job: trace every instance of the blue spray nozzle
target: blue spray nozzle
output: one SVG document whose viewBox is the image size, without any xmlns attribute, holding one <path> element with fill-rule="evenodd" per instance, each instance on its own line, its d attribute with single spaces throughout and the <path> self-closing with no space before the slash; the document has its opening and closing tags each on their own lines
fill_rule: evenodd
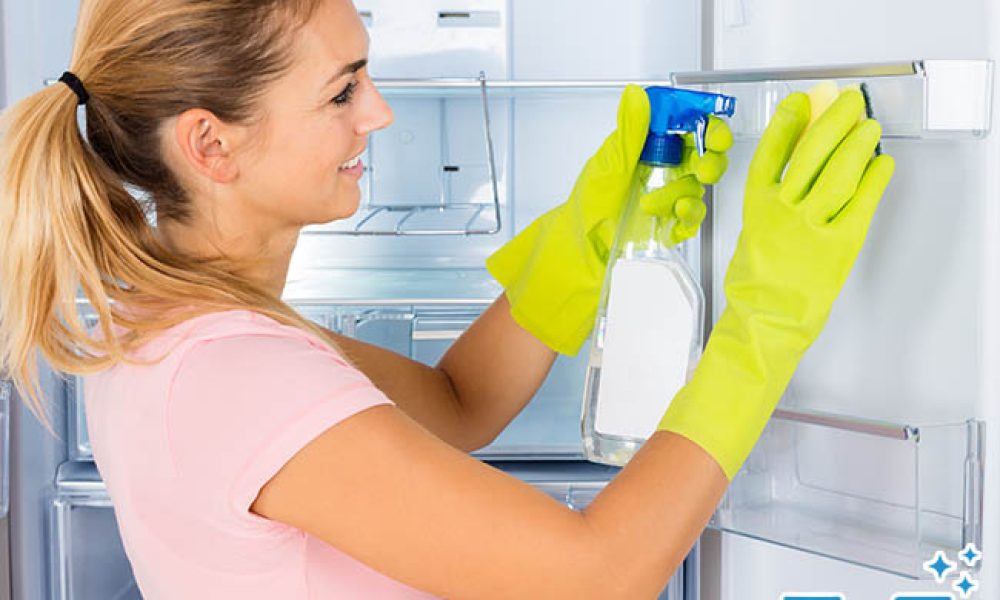
<svg viewBox="0 0 1000 600">
<path fill-rule="evenodd" d="M 642 161 L 656 164 L 675 165 L 681 163 L 683 151 L 683 140 L 680 135 L 693 132 L 699 156 L 705 153 L 705 140 L 709 116 L 730 117 L 734 114 L 736 106 L 736 98 L 725 95 L 667 87 L 652 86 L 645 89 L 650 100 L 651 114 L 649 133 L 641 158 Z"/>
</svg>

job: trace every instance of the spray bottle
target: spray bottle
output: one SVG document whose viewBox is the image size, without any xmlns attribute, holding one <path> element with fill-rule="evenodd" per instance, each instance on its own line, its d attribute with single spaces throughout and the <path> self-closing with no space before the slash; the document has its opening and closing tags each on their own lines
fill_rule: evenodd
<svg viewBox="0 0 1000 600">
<path fill-rule="evenodd" d="M 700 286 L 671 236 L 677 219 L 648 214 L 640 206 L 641 197 L 686 174 L 680 168 L 685 148 L 683 134 L 694 133 L 697 151 L 703 155 L 709 115 L 733 116 L 736 98 L 716 94 L 662 87 L 651 87 L 646 89 L 651 105 L 650 130 L 608 262 L 608 267 L 590 352 L 583 404 L 582 429 L 586 457 L 591 461 L 623 466 L 652 433 L 677 391 L 687 382 L 700 356 L 703 342 L 704 296 Z"/>
</svg>

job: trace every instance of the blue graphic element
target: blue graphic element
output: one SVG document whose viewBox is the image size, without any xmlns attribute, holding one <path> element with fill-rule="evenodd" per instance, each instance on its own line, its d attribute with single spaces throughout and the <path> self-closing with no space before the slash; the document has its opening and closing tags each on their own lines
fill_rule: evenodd
<svg viewBox="0 0 1000 600">
<path fill-rule="evenodd" d="M 928 561 L 923 564 L 924 570 L 933 574 L 937 583 L 944 583 L 949 573 L 957 569 L 957 563 L 948 560 L 944 551 L 938 549 L 933 560 Z"/>
<path fill-rule="evenodd" d="M 897 594 L 893 596 L 892 600 L 955 600 L 954 595 L 949 593 L 945 594 L 911 594 Z"/>
<path fill-rule="evenodd" d="M 839 593 L 786 593 L 781 596 L 781 600 L 845 600 L 844 595 Z"/>
<path fill-rule="evenodd" d="M 969 567 L 974 567 L 978 561 L 982 560 L 982 553 L 979 552 L 975 544 L 970 542 L 959 554 L 960 559 Z"/>
<path fill-rule="evenodd" d="M 954 582 L 952 587 L 956 590 L 960 592 L 962 598 L 968 598 L 978 587 L 978 582 L 970 578 L 967 572 L 963 571 L 958 581 Z"/>
</svg>

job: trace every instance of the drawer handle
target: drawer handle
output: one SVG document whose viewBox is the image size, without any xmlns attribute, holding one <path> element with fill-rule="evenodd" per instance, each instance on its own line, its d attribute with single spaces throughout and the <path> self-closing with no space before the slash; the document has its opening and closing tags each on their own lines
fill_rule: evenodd
<svg viewBox="0 0 1000 600">
<path fill-rule="evenodd" d="M 11 381 L 3 380 L 0 384 L 0 519 L 5 519 L 9 515 L 10 501 L 10 428 L 10 415 L 12 391 L 13 387 Z"/>
<path fill-rule="evenodd" d="M 499 28 L 501 24 L 501 16 L 499 11 L 439 11 L 437 21 L 439 27 L 471 27 L 482 28 L 486 27 L 495 28 Z"/>
<path fill-rule="evenodd" d="M 413 341 L 452 341 L 456 340 L 462 335 L 463 331 L 461 330 L 414 330 L 411 337 Z"/>
</svg>

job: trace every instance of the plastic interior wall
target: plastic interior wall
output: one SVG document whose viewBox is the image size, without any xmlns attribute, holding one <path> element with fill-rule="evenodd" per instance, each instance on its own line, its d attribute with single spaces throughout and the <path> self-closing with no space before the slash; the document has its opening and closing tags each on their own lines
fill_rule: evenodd
<svg viewBox="0 0 1000 600">
<path fill-rule="evenodd" d="M 884 141 L 884 151 L 897 159 L 897 173 L 872 224 L 868 241 L 822 335 L 805 357 L 782 405 L 917 425 L 959 423 L 971 418 L 987 420 L 986 525 L 979 597 L 1000 598 L 1000 540 L 997 525 L 1000 502 L 997 431 L 1000 408 L 1000 284 L 998 136 L 995 130 L 983 139 L 896 139 Z M 714 0 L 713 52 L 716 69 L 776 68 L 790 66 L 888 62 L 924 58 L 997 59 L 1000 18 L 995 3 L 961 0 L 946 3 L 904 0 L 817 2 L 788 2 L 781 0 Z M 902 591 L 948 591 L 925 581 L 917 582 L 723 533 L 719 552 L 703 558 L 703 579 L 723 600 L 776 598 L 788 591 L 842 592 L 847 598 L 880 599 Z M 715 314 L 723 310 L 722 278 L 739 230 L 743 177 L 756 140 L 741 140 L 731 154 L 730 174 L 715 192 L 714 216 Z M 872 468 L 865 473 L 840 471 L 828 485 L 862 494 L 877 494 L 890 484 L 870 476 L 882 472 L 895 481 L 906 464 L 886 455 L 866 457 Z M 832 456 L 863 458 L 864 447 L 825 448 Z"/>
</svg>

